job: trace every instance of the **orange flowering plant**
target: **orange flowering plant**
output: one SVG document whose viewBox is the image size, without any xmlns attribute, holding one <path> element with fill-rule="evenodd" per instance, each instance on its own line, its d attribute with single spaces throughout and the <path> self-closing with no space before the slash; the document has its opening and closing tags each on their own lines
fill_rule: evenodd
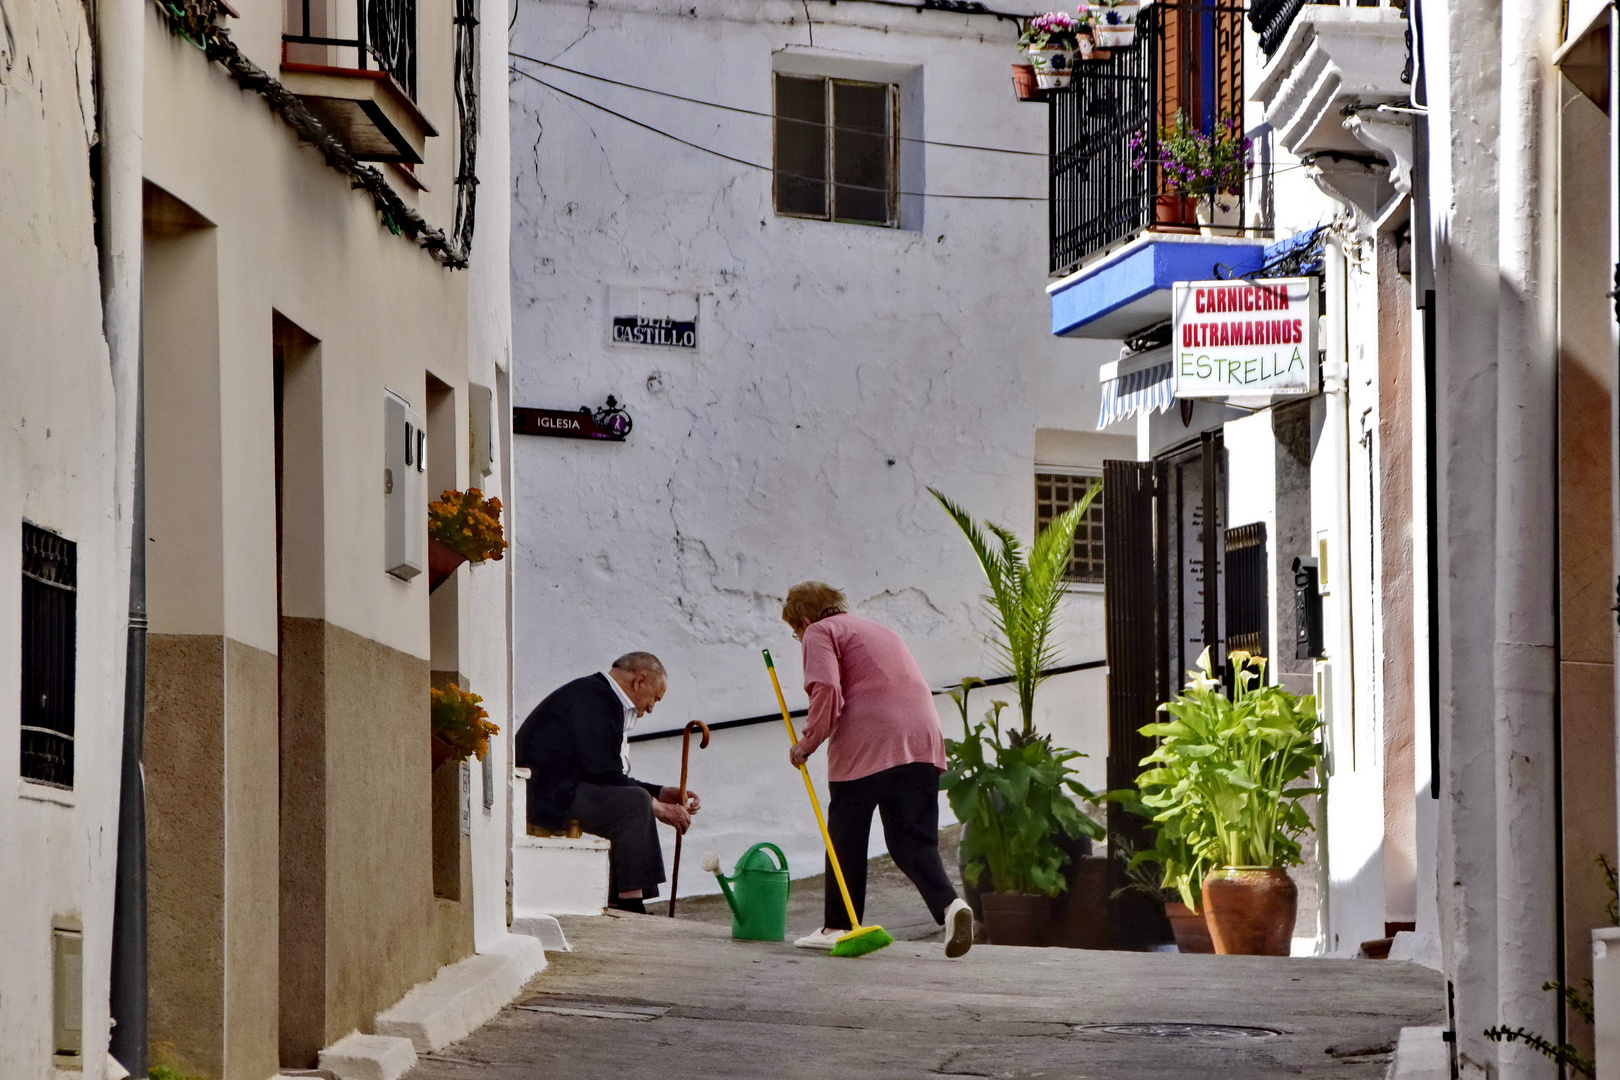
<svg viewBox="0 0 1620 1080">
<path fill-rule="evenodd" d="M 488 738 L 499 733 L 499 728 L 489 721 L 487 712 L 481 705 L 482 698 L 453 684 L 441 688 L 431 688 L 431 732 L 454 750 L 453 760 L 462 760 L 475 755 L 482 760 L 488 751 Z"/>
<path fill-rule="evenodd" d="M 507 545 L 500 518 L 503 507 L 498 498 L 484 499 L 482 491 L 475 487 L 463 492 L 447 489 L 442 492 L 440 500 L 429 503 L 429 536 L 444 544 L 469 561 L 476 563 L 489 559 L 500 560 Z"/>
</svg>

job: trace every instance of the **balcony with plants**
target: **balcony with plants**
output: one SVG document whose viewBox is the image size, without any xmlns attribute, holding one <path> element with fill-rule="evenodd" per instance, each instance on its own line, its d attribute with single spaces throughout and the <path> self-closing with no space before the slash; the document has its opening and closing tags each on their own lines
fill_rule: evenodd
<svg viewBox="0 0 1620 1080">
<path fill-rule="evenodd" d="M 1214 276 L 1217 264 L 1234 265 L 1259 252 L 1269 231 L 1253 196 L 1267 181 L 1244 125 L 1244 7 L 1217 1 L 1137 4 L 1129 0 L 1081 4 L 1073 18 L 1059 11 L 1029 20 L 1023 41 L 1037 85 L 1032 90 L 1049 108 L 1049 272 L 1059 280 L 1050 287 L 1054 335 L 1112 338 L 1128 337 L 1168 317 L 1171 283 Z"/>
</svg>

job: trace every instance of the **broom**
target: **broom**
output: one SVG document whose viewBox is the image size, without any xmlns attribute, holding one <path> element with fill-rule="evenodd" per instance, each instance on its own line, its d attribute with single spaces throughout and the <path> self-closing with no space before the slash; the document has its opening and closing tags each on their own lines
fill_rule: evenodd
<svg viewBox="0 0 1620 1080">
<path fill-rule="evenodd" d="M 801 764 L 799 768 L 822 835 L 829 862 L 838 884 L 853 929 L 837 939 L 831 951 L 833 957 L 858 957 L 892 945 L 895 939 L 880 926 L 874 925 L 863 927 L 856 915 L 852 899 L 843 875 L 807 768 Z M 789 735 L 791 745 L 797 745 L 798 741 L 769 650 L 763 650 L 764 658 Z"/>
</svg>

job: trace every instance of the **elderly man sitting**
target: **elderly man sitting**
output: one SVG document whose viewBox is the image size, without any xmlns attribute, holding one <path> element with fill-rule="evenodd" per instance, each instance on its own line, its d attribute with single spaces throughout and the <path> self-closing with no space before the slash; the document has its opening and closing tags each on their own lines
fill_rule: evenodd
<svg viewBox="0 0 1620 1080">
<path fill-rule="evenodd" d="M 582 830 L 610 840 L 610 891 L 614 908 L 644 913 L 644 900 L 658 896 L 657 886 L 666 879 L 655 819 L 684 834 L 701 802 L 690 790 L 683 806 L 676 787 L 647 783 L 630 778 L 627 732 L 663 698 L 667 683 L 664 666 L 649 652 L 630 652 L 614 661 L 610 669 L 571 681 L 546 697 L 523 722 L 515 741 L 515 764 L 531 769 L 526 817 L 530 823 L 554 831 L 564 829 L 570 819 L 577 820 Z"/>
</svg>

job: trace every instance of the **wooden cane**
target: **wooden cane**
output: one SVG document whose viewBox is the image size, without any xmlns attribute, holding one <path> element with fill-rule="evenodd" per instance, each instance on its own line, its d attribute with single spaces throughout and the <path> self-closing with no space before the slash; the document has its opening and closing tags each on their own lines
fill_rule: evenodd
<svg viewBox="0 0 1620 1080">
<path fill-rule="evenodd" d="M 694 730 L 700 730 L 702 734 L 699 748 L 704 749 L 709 745 L 710 732 L 706 724 L 699 720 L 693 720 L 688 722 L 683 733 L 682 758 L 678 804 L 684 808 L 686 802 L 687 788 L 689 741 Z M 676 902 L 682 843 L 684 833 L 678 832 L 676 839 L 668 914 L 671 919 L 675 917 Z"/>
</svg>

